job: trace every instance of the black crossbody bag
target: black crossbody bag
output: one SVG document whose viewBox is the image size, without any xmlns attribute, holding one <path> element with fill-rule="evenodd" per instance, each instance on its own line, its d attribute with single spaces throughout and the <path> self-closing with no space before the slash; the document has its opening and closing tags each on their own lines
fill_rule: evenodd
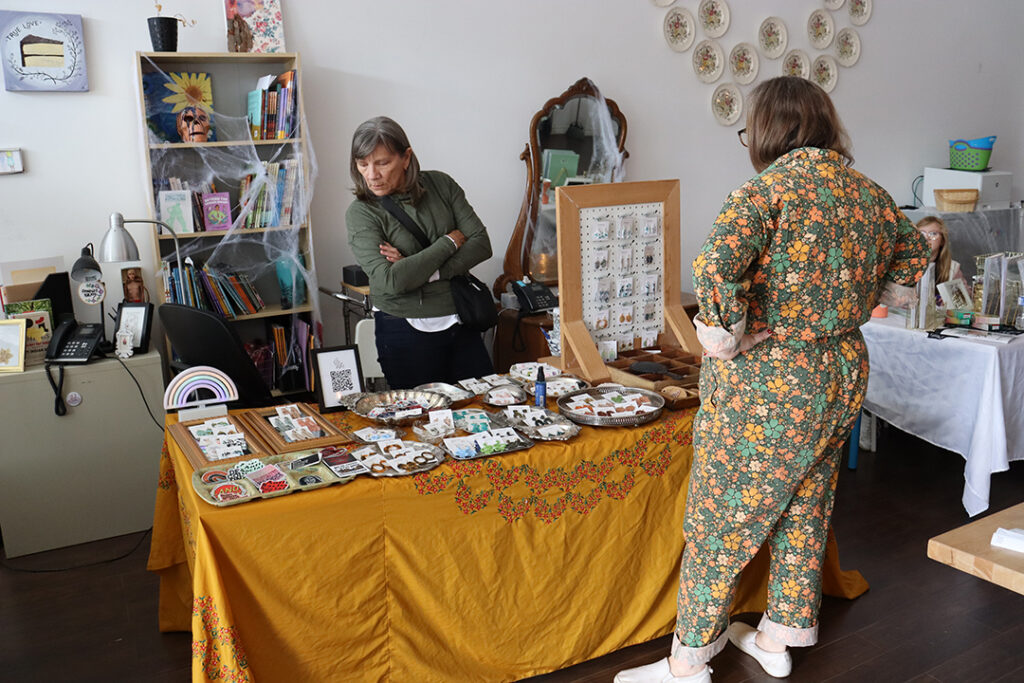
<svg viewBox="0 0 1024 683">
<path fill-rule="evenodd" d="M 487 287 L 470 272 L 463 275 L 456 275 L 449 280 L 456 311 L 462 324 L 469 329 L 479 332 L 484 332 L 497 324 L 498 316 L 494 301 Z M 383 196 L 378 199 L 382 206 L 393 216 L 426 248 L 431 244 L 427 236 L 411 217 L 389 196 Z"/>
</svg>

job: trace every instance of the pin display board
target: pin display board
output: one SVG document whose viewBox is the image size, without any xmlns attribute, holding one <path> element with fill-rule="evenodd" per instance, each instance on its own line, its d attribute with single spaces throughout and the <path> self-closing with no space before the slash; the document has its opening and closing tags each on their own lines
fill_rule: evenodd
<svg viewBox="0 0 1024 683">
<path fill-rule="evenodd" d="M 619 352 L 643 346 L 678 345 L 695 354 L 700 348 L 693 325 L 681 306 L 680 282 L 679 180 L 657 181 L 558 187 L 556 198 L 562 349 L 562 369 L 577 369 L 590 381 L 606 381 L 610 376 L 599 354 L 597 342 L 614 341 Z"/>
</svg>

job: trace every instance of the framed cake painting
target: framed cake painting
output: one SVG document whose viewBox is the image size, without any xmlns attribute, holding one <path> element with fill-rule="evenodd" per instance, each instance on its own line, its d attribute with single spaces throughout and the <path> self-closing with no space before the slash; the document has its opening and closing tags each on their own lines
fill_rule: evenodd
<svg viewBox="0 0 1024 683">
<path fill-rule="evenodd" d="M 80 15 L 0 10 L 0 59 L 6 91 L 89 91 L 84 45 L 82 22 Z"/>
</svg>

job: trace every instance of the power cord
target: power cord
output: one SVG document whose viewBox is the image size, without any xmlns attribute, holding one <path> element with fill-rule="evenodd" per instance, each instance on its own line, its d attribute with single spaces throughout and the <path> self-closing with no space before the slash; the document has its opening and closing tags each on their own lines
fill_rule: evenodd
<svg viewBox="0 0 1024 683">
<path fill-rule="evenodd" d="M 46 363 L 45 370 L 49 383 L 55 394 L 54 411 L 57 416 L 64 416 L 68 412 L 63 397 L 64 368 L 63 364 L 56 364 L 58 371 L 58 377 L 55 381 L 50 369 L 55 365 L 51 363 Z"/>
<path fill-rule="evenodd" d="M 164 425 L 157 420 L 153 414 L 149 406 L 142 388 L 140 384 L 132 372 L 120 357 L 114 355 L 114 357 L 122 366 L 129 375 L 137 387 L 141 398 L 151 419 L 157 427 L 163 434 L 164 431 Z"/>
<path fill-rule="evenodd" d="M 915 208 L 924 206 L 923 201 L 918 192 L 924 180 L 924 175 L 918 175 L 912 183 L 912 196 L 915 204 Z"/>
<path fill-rule="evenodd" d="M 137 551 L 148 534 L 152 531 L 152 527 L 144 530 L 133 548 L 125 553 L 115 557 L 102 560 L 59 568 L 47 568 L 35 569 L 21 568 L 10 565 L 6 558 L 0 560 L 0 565 L 11 571 L 25 573 L 55 573 L 108 564 L 128 557 Z"/>
</svg>

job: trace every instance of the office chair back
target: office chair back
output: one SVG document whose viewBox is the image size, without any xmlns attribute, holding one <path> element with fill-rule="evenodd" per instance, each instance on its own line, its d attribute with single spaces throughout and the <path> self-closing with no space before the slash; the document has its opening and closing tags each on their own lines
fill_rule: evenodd
<svg viewBox="0 0 1024 683">
<path fill-rule="evenodd" d="M 244 347 L 243 343 L 232 325 L 221 316 L 208 311 L 173 303 L 164 303 L 158 309 L 161 322 L 175 352 L 181 362 L 189 366 L 206 365 L 214 367 L 226 373 L 235 383 L 238 389 L 240 406 L 254 407 L 271 405 L 275 402 L 266 384 Z"/>
</svg>

